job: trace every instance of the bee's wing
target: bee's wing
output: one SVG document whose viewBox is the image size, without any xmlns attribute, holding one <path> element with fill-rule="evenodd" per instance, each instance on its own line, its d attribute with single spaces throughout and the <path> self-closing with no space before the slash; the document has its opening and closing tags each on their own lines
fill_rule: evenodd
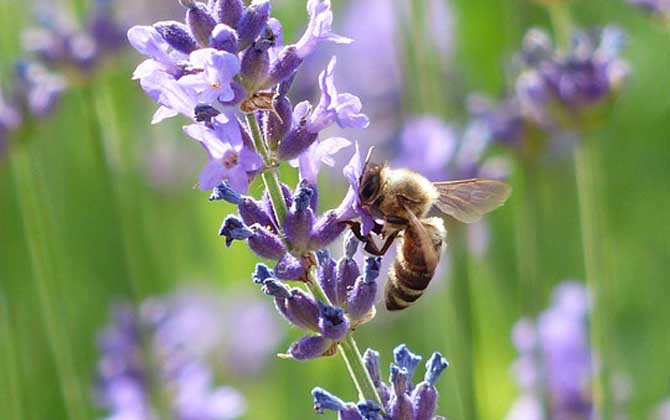
<svg viewBox="0 0 670 420">
<path fill-rule="evenodd" d="M 453 217 L 458 220 L 465 223 L 472 223 L 477 221 L 485 214 L 495 209 L 503 204 L 507 199 L 511 193 L 511 186 L 504 182 L 496 180 L 475 178 L 473 179 L 443 182 L 439 182 L 433 183 L 439 193 L 439 197 L 435 204 L 442 212 Z"/>
<path fill-rule="evenodd" d="M 436 269 L 440 256 L 435 250 L 430 233 L 426 229 L 421 221 L 414 214 L 414 213 L 405 206 L 406 209 L 409 216 L 409 226 L 414 229 L 420 246 L 427 270 L 432 271 Z"/>
</svg>

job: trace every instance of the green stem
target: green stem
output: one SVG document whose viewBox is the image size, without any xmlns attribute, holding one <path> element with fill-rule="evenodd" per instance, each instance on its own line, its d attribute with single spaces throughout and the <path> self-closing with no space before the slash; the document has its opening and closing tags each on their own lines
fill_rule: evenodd
<svg viewBox="0 0 670 420">
<path fill-rule="evenodd" d="M 451 251 L 451 291 L 453 295 L 452 299 L 458 306 L 457 321 L 461 344 L 459 348 L 460 383 L 464 390 L 465 396 L 463 403 L 464 418 L 471 420 L 476 420 L 478 416 L 476 397 L 475 380 L 476 370 L 474 362 L 475 341 L 475 323 L 473 319 L 472 296 L 470 288 L 472 279 L 469 274 L 469 257 L 466 245 L 466 238 L 463 226 L 455 226 L 451 231 L 450 247 Z"/>
<path fill-rule="evenodd" d="M 365 401 L 375 401 L 383 409 L 382 401 L 365 366 L 360 352 L 354 339 L 352 332 L 349 332 L 345 338 L 338 345 L 339 352 L 342 356 L 359 395 L 359 399 Z M 261 174 L 273 207 L 279 221 L 283 220 L 288 212 L 281 188 L 277 169 Z M 269 166 L 273 164 L 267 150 L 266 145 L 256 119 L 252 113 L 247 113 L 246 118 L 256 150 L 264 160 L 265 164 Z M 309 280 L 306 284 L 312 295 L 319 300 L 330 305 L 332 303 L 317 281 L 316 266 L 307 267 Z M 316 261 L 316 256 L 312 254 L 306 259 L 310 261 Z"/>
<path fill-rule="evenodd" d="M 78 378 L 67 327 L 62 310 L 62 301 L 56 280 L 60 272 L 56 264 L 57 259 L 54 254 L 53 235 L 50 228 L 55 223 L 51 218 L 46 206 L 43 202 L 46 198 L 43 181 L 37 174 L 26 146 L 26 138 L 15 138 L 17 146 L 9 158 L 12 176 L 15 184 L 15 190 L 25 232 L 25 238 L 28 248 L 39 305 L 38 306 L 47 337 L 49 349 L 52 354 L 60 383 L 59 387 L 62 394 L 68 418 L 76 420 L 88 418 L 86 397 Z"/>
<path fill-rule="evenodd" d="M 270 173 L 264 172 L 260 175 L 268 192 L 279 223 L 281 224 L 285 218 L 287 213 L 287 207 L 284 200 L 280 182 L 276 169 L 272 169 Z M 264 141 L 256 118 L 253 113 L 247 113 L 246 119 L 251 131 L 251 134 L 256 150 L 261 156 L 267 166 L 273 165 Z"/>
<path fill-rule="evenodd" d="M 364 401 L 375 401 L 383 409 L 383 404 L 377 390 L 367 369 L 364 364 L 363 359 L 352 333 L 353 332 L 349 332 L 344 339 L 338 343 L 338 349 L 343 358 L 352 379 L 357 390 L 359 400 Z M 332 304 L 328 297 L 319 284 L 316 278 L 316 266 L 312 266 L 309 271 L 309 282 L 307 282 L 307 287 L 314 297 L 330 305 Z"/>
<path fill-rule="evenodd" d="M 568 48 L 570 45 L 573 27 L 568 4 L 566 0 L 561 0 L 557 1 L 552 1 L 547 4 L 547 7 L 557 42 L 559 48 L 564 49 Z"/>
<path fill-rule="evenodd" d="M 599 355 L 601 362 L 597 378 L 593 382 L 593 394 L 595 398 L 595 413 L 600 413 L 599 418 L 611 418 L 612 398 L 609 391 L 609 367 L 607 351 L 608 345 L 605 321 L 601 313 L 607 302 L 607 282 L 611 280 L 606 272 L 604 247 L 605 239 L 603 226 L 604 220 L 604 213 L 600 205 L 601 199 L 598 195 L 598 188 L 599 184 L 597 180 L 598 167 L 596 143 L 583 137 L 580 143 L 576 146 L 574 159 L 579 207 L 579 213 L 586 280 L 591 294 L 593 306 L 592 312 L 591 341 L 592 355 Z"/>
<path fill-rule="evenodd" d="M 21 393 L 21 389 L 20 376 L 18 370 L 19 363 L 17 353 L 18 339 L 13 329 L 11 311 L 9 305 L 9 301 L 5 296 L 4 291 L 0 289 L 0 352 L 4 354 L 5 364 L 4 372 L 6 391 L 6 403 L 7 411 L 12 419 L 23 419 L 22 407 L 23 399 Z"/>
<path fill-rule="evenodd" d="M 516 240 L 517 268 L 519 276 L 519 300 L 523 306 L 522 311 L 527 314 L 535 313 L 538 309 L 541 294 L 537 290 L 539 286 L 537 229 L 536 194 L 537 190 L 534 179 L 537 167 L 526 157 L 518 157 L 515 178 L 515 196 L 517 203 L 515 207 L 516 213 L 515 229 L 516 233 Z"/>
</svg>

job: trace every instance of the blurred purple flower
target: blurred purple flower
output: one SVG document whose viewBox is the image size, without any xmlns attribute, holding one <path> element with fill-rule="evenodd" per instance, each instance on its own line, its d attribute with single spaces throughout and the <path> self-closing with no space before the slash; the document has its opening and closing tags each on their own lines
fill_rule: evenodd
<svg viewBox="0 0 670 420">
<path fill-rule="evenodd" d="M 659 404 L 653 411 L 650 417 L 650 420 L 666 420 L 670 419 L 670 399 L 666 399 L 666 400 Z"/>
<path fill-rule="evenodd" d="M 231 343 L 238 335 L 236 319 L 246 319 L 249 312 L 259 308 L 255 301 L 247 301 L 244 306 L 227 307 L 225 301 L 210 293 L 184 290 L 164 298 L 151 298 L 144 301 L 138 310 L 129 305 L 113 306 L 111 324 L 103 330 L 98 340 L 101 356 L 98 366 L 97 396 L 100 405 L 109 411 L 110 418 L 151 419 L 159 408 L 152 396 L 162 395 L 164 407 L 172 417 L 183 420 L 194 419 L 219 420 L 236 418 L 242 415 L 246 409 L 244 400 L 238 392 L 227 386 L 215 387 L 212 367 L 207 362 L 216 361 L 227 363 L 234 360 L 238 363 L 230 369 L 245 376 L 258 370 L 279 339 L 276 326 L 272 325 L 272 318 L 252 316 L 254 332 L 265 333 L 262 337 L 256 334 L 242 342 Z M 253 360 L 247 359 L 248 354 L 256 355 Z M 151 387 L 163 387 L 156 391 Z"/>
<path fill-rule="evenodd" d="M 26 111 L 35 117 L 40 118 L 46 117 L 53 109 L 59 101 L 66 86 L 65 80 L 59 75 L 52 73 L 36 62 L 21 61 L 16 64 L 16 86 L 17 94 L 23 101 Z"/>
<path fill-rule="evenodd" d="M 410 119 L 405 125 L 401 133 L 399 143 L 399 149 L 392 166 L 405 168 L 420 172 L 424 176 L 433 181 L 445 181 L 447 166 L 456 153 L 457 136 L 453 129 L 436 117 L 426 115 Z"/>
<path fill-rule="evenodd" d="M 582 284 L 570 281 L 566 281 L 557 286 L 554 292 L 551 306 L 540 314 L 536 322 L 526 319 L 520 320 L 515 326 L 513 332 L 513 342 L 519 353 L 519 357 L 513 365 L 522 394 L 506 418 L 510 420 L 543 419 L 545 410 L 552 418 L 563 419 L 591 419 L 593 415 L 593 402 L 590 390 L 590 382 L 595 374 L 589 341 L 588 323 L 589 301 L 587 290 Z M 548 401 L 549 407 L 543 407 L 543 401 Z"/>
<path fill-rule="evenodd" d="M 629 73 L 628 65 L 620 58 L 620 53 L 625 43 L 625 35 L 619 28 L 608 26 L 597 32 L 590 33 L 578 31 L 573 34 L 572 42 L 569 49 L 565 52 L 558 50 L 552 45 L 548 36 L 537 29 L 528 32 L 524 41 L 524 48 L 521 53 L 527 68 L 517 82 L 517 94 L 521 102 L 522 109 L 528 110 L 538 107 L 558 125 L 564 124 L 565 117 L 557 115 L 557 110 L 567 116 L 575 115 L 582 117 L 579 113 L 586 109 L 598 106 L 617 95 Z M 553 103 L 558 106 L 558 110 L 551 109 Z M 545 121 L 537 121 L 541 126 Z"/>
<path fill-rule="evenodd" d="M 628 0 L 628 3 L 641 9 L 663 20 L 670 21 L 670 0 Z"/>
</svg>

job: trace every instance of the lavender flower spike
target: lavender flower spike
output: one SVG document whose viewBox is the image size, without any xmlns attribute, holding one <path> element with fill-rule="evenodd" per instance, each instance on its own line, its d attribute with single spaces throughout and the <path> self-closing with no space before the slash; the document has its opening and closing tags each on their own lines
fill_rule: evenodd
<svg viewBox="0 0 670 420">
<path fill-rule="evenodd" d="M 379 371 L 379 354 L 373 350 L 368 349 L 365 353 L 365 363 L 383 402 L 386 415 L 382 416 L 381 407 L 372 401 L 361 401 L 357 405 L 345 402 L 321 388 L 315 388 L 312 392 L 315 404 L 314 408 L 319 414 L 324 410 L 338 411 L 340 419 L 393 420 L 434 420 L 441 419 L 441 417 L 433 417 L 437 402 L 438 395 L 434 383 L 447 365 L 446 360 L 436 352 L 426 365 L 426 381 L 422 382 L 412 393 L 411 374 L 407 368 L 392 364 L 390 368 L 390 383 L 382 383 Z M 405 350 L 407 346 L 402 345 L 397 347 Z M 414 360 L 419 356 L 412 355 Z M 412 354 L 407 349 L 407 354 Z"/>
<path fill-rule="evenodd" d="M 347 306 L 350 318 L 354 320 L 364 319 L 369 314 L 373 307 L 376 300 L 378 287 L 375 279 L 378 277 L 381 264 L 381 257 L 366 257 L 366 267 L 364 276 L 359 276 L 353 288 L 347 296 Z"/>
</svg>

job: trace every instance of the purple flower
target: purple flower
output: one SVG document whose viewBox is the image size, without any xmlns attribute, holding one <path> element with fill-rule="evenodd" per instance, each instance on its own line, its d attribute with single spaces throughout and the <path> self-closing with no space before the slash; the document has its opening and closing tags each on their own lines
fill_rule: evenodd
<svg viewBox="0 0 670 420">
<path fill-rule="evenodd" d="M 513 341 L 519 352 L 519 357 L 513 366 L 523 394 L 513 407 L 508 419 L 534 419 L 546 409 L 551 414 L 551 418 L 563 418 L 590 419 L 593 414 L 593 404 L 589 383 L 595 374 L 589 341 L 588 323 L 589 301 L 587 291 L 583 285 L 575 282 L 563 282 L 555 289 L 551 307 L 542 312 L 536 322 L 526 319 L 519 321 L 513 330 Z M 543 394 L 550 406 L 542 408 Z"/>
<path fill-rule="evenodd" d="M 359 186 L 359 182 L 363 168 L 363 162 L 361 158 L 358 143 L 355 143 L 355 151 L 347 166 L 344 167 L 343 172 L 349 183 L 350 187 L 343 201 L 336 211 L 338 216 L 338 220 L 342 221 L 351 220 L 357 218 L 361 219 L 362 234 L 367 235 L 373 228 L 375 224 L 375 220 L 366 210 L 361 207 L 358 194 Z"/>
<path fill-rule="evenodd" d="M 101 356 L 98 366 L 98 383 L 96 388 L 99 405 L 109 411 L 110 418 L 151 419 L 156 409 L 151 395 L 162 394 L 169 416 L 180 419 L 196 418 L 214 420 L 232 419 L 241 416 L 246 409 L 243 397 L 231 387 L 215 385 L 213 372 L 207 361 L 216 358 L 227 358 L 235 348 L 224 344 L 239 327 L 237 321 L 242 314 L 239 307 L 236 314 L 229 314 L 226 304 L 210 292 L 204 293 L 184 290 L 164 298 L 149 298 L 137 309 L 129 305 L 113 307 L 111 324 L 103 331 L 98 340 Z M 269 332 L 272 339 L 258 342 L 254 339 L 244 342 L 244 351 L 253 351 L 262 358 L 266 356 L 276 342 L 275 327 L 266 328 L 267 319 L 255 318 L 254 332 L 256 336 L 262 331 Z M 253 368 L 257 368 L 262 360 L 255 359 Z"/>
<path fill-rule="evenodd" d="M 311 186 L 316 187 L 318 174 L 322 163 L 332 167 L 335 165 L 334 154 L 347 147 L 352 143 L 348 140 L 341 137 L 332 137 L 325 140 L 315 142 L 299 157 L 297 163 L 299 170 L 300 178 L 306 180 Z"/>
<path fill-rule="evenodd" d="M 364 128 L 368 126 L 369 121 L 366 115 L 361 113 L 362 105 L 357 97 L 349 93 L 338 94 L 334 82 L 334 72 L 336 60 L 333 56 L 326 70 L 321 73 L 319 77 L 321 92 L 321 99 L 314 109 L 307 100 L 296 105 L 293 112 L 293 124 L 287 135 L 279 144 L 276 157 L 280 160 L 292 160 L 304 153 L 318 138 L 318 133 L 336 123 L 342 128 Z"/>
<path fill-rule="evenodd" d="M 0 133 L 4 132 L 6 133 L 13 130 L 18 127 L 21 122 L 21 116 L 19 112 L 15 107 L 14 103 L 7 102 L 0 91 Z M 2 137 L 1 133 L 0 137 Z"/>
<path fill-rule="evenodd" d="M 578 31 L 573 34 L 572 43 L 569 49 L 565 52 L 553 48 L 548 37 L 537 30 L 528 31 L 521 56 L 526 60 L 527 69 L 517 81 L 517 90 L 522 109 L 531 109 L 537 106 L 558 125 L 565 124 L 564 119 L 578 117 L 576 123 L 583 123 L 579 118 L 585 117 L 584 110 L 593 109 L 617 95 L 629 73 L 628 65 L 620 58 L 619 54 L 625 43 L 625 37 L 622 31 L 610 25 L 598 32 L 589 33 Z M 547 124 L 541 119 L 538 124 Z M 554 103 L 558 108 L 554 110 Z"/>
<path fill-rule="evenodd" d="M 181 72 L 181 68 L 177 65 L 178 61 L 186 58 L 185 54 L 173 51 L 169 53 L 169 45 L 155 28 L 151 26 L 134 26 L 128 30 L 127 36 L 130 43 L 137 51 L 149 58 L 138 65 L 133 74 L 133 79 L 142 79 L 157 71 L 165 72 L 174 76 Z"/>
<path fill-rule="evenodd" d="M 66 87 L 66 82 L 61 76 L 49 71 L 38 63 L 34 62 L 21 61 L 16 64 L 16 87 L 20 98 L 24 101 L 24 105 L 28 112 L 35 117 L 40 118 L 46 117 L 53 109 L 61 98 L 62 94 Z"/>
<path fill-rule="evenodd" d="M 211 128 L 198 124 L 194 124 L 184 127 L 184 131 L 190 136 L 200 142 L 209 154 L 209 160 L 199 175 L 199 189 L 204 190 L 210 190 L 225 181 L 236 191 L 243 193 L 247 191 L 251 174 L 260 169 L 263 164 L 262 158 L 255 152 L 243 144 L 239 124 L 235 118 L 230 118 L 223 113 L 212 119 Z"/>
<path fill-rule="evenodd" d="M 231 86 L 234 77 L 240 70 L 240 64 L 239 60 L 235 55 L 225 51 L 221 51 L 211 48 L 203 48 L 192 52 L 189 56 L 189 62 L 192 67 L 203 70 L 193 74 L 189 74 L 184 76 L 179 79 L 179 84 L 196 92 L 198 101 L 209 104 L 214 104 L 218 101 L 222 102 L 226 102 L 234 99 L 235 94 Z"/>
<path fill-rule="evenodd" d="M 330 0 L 307 0 L 307 9 L 310 19 L 307 29 L 295 46 L 296 55 L 303 59 L 309 55 L 316 47 L 319 43 L 327 41 L 339 44 L 348 44 L 354 41 L 350 39 L 333 33 L 331 28 L 333 17 L 330 4 Z"/>
<path fill-rule="evenodd" d="M 197 103 L 196 94 L 184 88 L 168 73 L 161 71 L 154 71 L 141 78 L 141 86 L 146 93 L 160 105 L 158 109 L 154 114 L 152 118 L 152 124 L 156 124 L 168 118 L 181 114 L 190 119 L 195 119 L 195 108 Z"/>
<path fill-rule="evenodd" d="M 628 0 L 628 3 L 641 9 L 663 20 L 670 20 L 670 0 Z"/>
<path fill-rule="evenodd" d="M 445 179 L 446 167 L 455 154 L 457 141 L 456 134 L 454 130 L 436 117 L 427 115 L 411 119 L 403 128 L 400 139 L 399 150 L 393 166 L 411 169 L 420 173 L 433 181 L 441 181 Z"/>
<path fill-rule="evenodd" d="M 356 128 L 361 129 L 369 126 L 369 121 L 366 115 L 361 113 L 362 105 L 360 100 L 355 96 L 349 93 L 338 94 L 334 81 L 334 75 L 336 59 L 333 55 L 326 69 L 319 76 L 319 82 L 321 90 L 321 97 L 318 104 L 311 114 L 306 125 L 307 131 L 314 133 L 318 132 L 330 126 L 335 122 L 342 128 Z"/>
<path fill-rule="evenodd" d="M 670 419 L 670 399 L 666 399 L 666 400 L 659 404 L 653 411 L 652 415 L 650 419 L 653 420 L 665 420 Z"/>
<path fill-rule="evenodd" d="M 367 349 L 364 358 L 371 377 L 383 402 L 387 417 L 382 417 L 380 407 L 373 401 L 363 401 L 356 405 L 352 403 L 347 403 L 323 389 L 318 387 L 312 390 L 315 411 L 321 414 L 324 410 L 337 411 L 341 419 L 356 419 L 381 420 L 385 418 L 408 420 L 436 420 L 441 418 L 434 416 L 437 405 L 438 394 L 434 385 L 448 365 L 447 361 L 438 353 L 434 353 L 426 364 L 425 380 L 413 388 L 411 384 L 413 372 L 395 363 L 391 364 L 390 384 L 382 383 L 381 378 L 381 373 L 379 369 L 379 354 L 373 350 Z M 404 345 L 397 347 L 395 353 L 410 353 Z"/>
</svg>

